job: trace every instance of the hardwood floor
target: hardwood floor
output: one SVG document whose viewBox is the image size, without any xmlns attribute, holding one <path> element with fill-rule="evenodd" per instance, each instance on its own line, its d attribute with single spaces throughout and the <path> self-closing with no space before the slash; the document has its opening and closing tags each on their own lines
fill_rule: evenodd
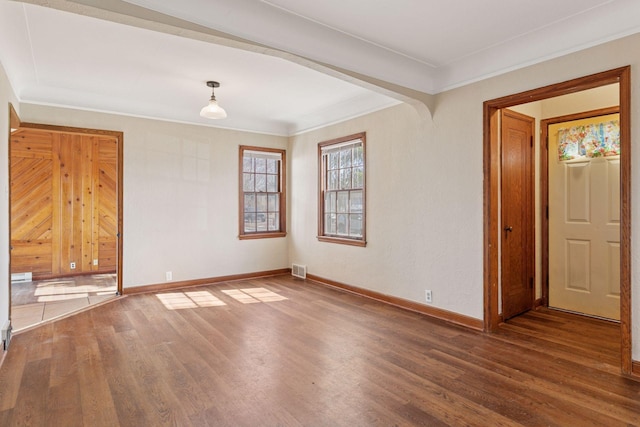
<svg viewBox="0 0 640 427">
<path fill-rule="evenodd" d="M 453 326 L 365 298 L 285 276 L 234 282 L 170 292 L 122 297 L 97 308 L 15 335 L 0 374 L 0 425 L 123 426 L 370 426 L 374 425 L 585 426 L 640 425 L 640 383 L 620 376 L 619 327 L 614 324 L 551 311 L 536 311 L 514 319 L 494 334 L 484 334 Z"/>
</svg>

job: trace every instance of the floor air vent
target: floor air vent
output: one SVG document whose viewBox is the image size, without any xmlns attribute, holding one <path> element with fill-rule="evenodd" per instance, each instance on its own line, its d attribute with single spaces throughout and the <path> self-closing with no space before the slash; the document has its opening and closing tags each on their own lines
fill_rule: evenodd
<svg viewBox="0 0 640 427">
<path fill-rule="evenodd" d="M 292 264 L 292 274 L 295 278 L 296 277 L 303 279 L 306 279 L 306 266 L 297 264 Z"/>
</svg>

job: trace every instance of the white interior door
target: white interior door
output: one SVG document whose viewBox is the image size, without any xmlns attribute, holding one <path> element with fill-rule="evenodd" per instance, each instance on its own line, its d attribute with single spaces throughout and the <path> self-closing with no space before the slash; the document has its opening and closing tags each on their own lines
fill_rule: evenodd
<svg viewBox="0 0 640 427">
<path fill-rule="evenodd" d="M 620 296 L 620 165 L 619 156 L 584 158 L 560 161 L 558 153 L 559 131 L 563 129 L 618 120 L 618 114 L 549 125 L 549 142 L 549 306 L 586 314 L 619 320 Z"/>
</svg>

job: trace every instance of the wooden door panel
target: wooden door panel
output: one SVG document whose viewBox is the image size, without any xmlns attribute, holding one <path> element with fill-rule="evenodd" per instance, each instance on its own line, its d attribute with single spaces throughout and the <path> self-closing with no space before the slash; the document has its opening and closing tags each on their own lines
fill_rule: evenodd
<svg viewBox="0 0 640 427">
<path fill-rule="evenodd" d="M 566 263 L 568 267 L 566 273 L 566 278 L 567 288 L 577 291 L 590 292 L 590 277 L 589 266 L 591 255 L 591 248 L 590 241 L 566 239 L 565 244 L 565 253 Z"/>
<path fill-rule="evenodd" d="M 502 158 L 501 209 L 502 236 L 501 243 L 501 279 L 503 314 L 505 320 L 531 309 L 533 305 L 534 254 L 533 221 L 533 146 L 532 142 L 534 119 L 505 109 L 502 115 Z"/>
<path fill-rule="evenodd" d="M 590 187 L 590 162 L 569 164 L 565 170 L 566 178 L 566 194 L 568 195 L 565 221 L 568 223 L 581 223 L 585 224 L 589 223 L 591 218 L 590 211 L 591 204 L 590 197 L 591 188 Z"/>
</svg>

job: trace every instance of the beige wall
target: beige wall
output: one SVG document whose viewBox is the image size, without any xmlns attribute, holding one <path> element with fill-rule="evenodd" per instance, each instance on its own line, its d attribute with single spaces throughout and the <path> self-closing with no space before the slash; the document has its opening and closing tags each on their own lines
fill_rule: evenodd
<svg viewBox="0 0 640 427">
<path fill-rule="evenodd" d="M 481 261 L 470 253 L 467 259 L 456 257 L 464 246 L 471 253 L 478 245 L 468 244 L 468 236 L 475 237 L 474 224 L 469 221 L 459 224 L 447 221 L 448 209 L 455 206 L 463 208 L 465 201 L 458 201 L 460 185 L 447 185 L 446 180 L 462 182 L 470 178 L 455 157 L 469 157 L 462 146 L 442 146 L 434 137 L 434 128 L 429 118 L 421 118 L 411 106 L 403 104 L 343 123 L 293 137 L 290 142 L 292 216 L 291 221 L 290 258 L 292 262 L 307 265 L 308 273 L 402 298 L 424 302 L 424 289 L 432 289 L 435 305 L 478 317 L 483 312 L 476 288 L 482 277 L 472 277 L 481 266 Z M 367 247 L 358 247 L 317 241 L 317 190 L 318 184 L 317 143 L 366 130 L 366 207 Z M 467 295 L 468 304 L 459 304 L 459 295 Z"/>
<path fill-rule="evenodd" d="M 4 326 L 9 317 L 9 294 L 10 290 L 9 285 L 9 226 L 8 189 L 9 185 L 8 162 L 9 157 L 8 152 L 8 144 L 10 128 L 9 125 L 9 103 L 12 103 L 17 112 L 19 112 L 19 106 L 17 100 L 2 64 L 0 64 L 0 201 L 1 199 L 0 208 L 0 327 Z"/>
<path fill-rule="evenodd" d="M 165 272 L 172 271 L 174 281 L 213 277 L 284 268 L 288 267 L 287 250 L 287 237 L 255 240 L 238 240 L 238 150 L 240 144 L 286 148 L 286 138 L 115 115 L 28 104 L 21 104 L 21 120 L 31 122 L 120 131 L 124 131 L 124 223 L 123 276 L 124 288 L 165 282 Z"/>
</svg>

